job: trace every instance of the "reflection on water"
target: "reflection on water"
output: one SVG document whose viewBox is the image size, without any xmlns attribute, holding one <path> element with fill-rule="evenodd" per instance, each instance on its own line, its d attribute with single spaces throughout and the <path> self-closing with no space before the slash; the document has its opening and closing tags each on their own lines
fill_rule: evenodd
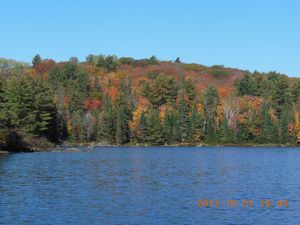
<svg viewBox="0 0 300 225">
<path fill-rule="evenodd" d="M 300 157 L 300 151 L 296 148 L 127 148 L 100 148 L 87 152 L 84 148 L 82 153 L 42 153 L 14 154 L 10 155 L 0 154 L 0 224 L 263 224 L 300 224 Z M 214 199 L 224 203 L 229 199 L 241 200 L 245 199 L 252 200 L 255 205 L 251 208 L 229 208 L 224 205 L 218 208 L 197 208 L 199 198 Z M 289 208 L 280 208 L 275 206 L 270 208 L 261 208 L 260 199 L 270 199 L 276 201 L 280 199 L 289 199 Z"/>
</svg>

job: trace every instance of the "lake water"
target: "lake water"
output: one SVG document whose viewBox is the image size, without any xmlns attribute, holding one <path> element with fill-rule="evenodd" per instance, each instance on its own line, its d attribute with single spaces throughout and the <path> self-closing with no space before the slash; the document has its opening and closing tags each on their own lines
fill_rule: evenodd
<svg viewBox="0 0 300 225">
<path fill-rule="evenodd" d="M 174 147 L 146 148 L 129 148 L 125 147 L 117 148 L 107 148 L 82 149 L 81 153 L 35 153 L 0 155 L 0 224 L 55 224 L 59 225 L 68 224 L 109 224 L 151 224 L 155 225 L 162 224 L 172 225 L 177 224 L 203 224 L 207 225 L 230 224 L 256 224 L 263 225 L 272 224 L 277 225 L 300 224 L 300 148 L 178 148 Z M 270 200 L 272 205 L 268 207 L 262 207 L 262 200 Z"/>
</svg>

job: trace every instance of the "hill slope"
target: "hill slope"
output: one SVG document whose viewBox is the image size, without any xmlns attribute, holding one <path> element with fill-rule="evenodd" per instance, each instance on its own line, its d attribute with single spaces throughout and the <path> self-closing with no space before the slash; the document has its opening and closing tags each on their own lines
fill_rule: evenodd
<svg viewBox="0 0 300 225">
<path fill-rule="evenodd" d="M 48 59 L 43 60 L 37 55 L 33 60 L 33 66 L 11 60 L 0 59 L 0 96 L 1 100 L 0 111 L 0 142 L 3 148 L 14 149 L 21 149 L 48 141 L 58 143 L 67 140 L 71 142 L 96 142 L 104 144 L 148 144 L 152 145 L 181 144 L 297 144 L 300 129 L 299 124 L 299 107 L 300 83 L 298 79 L 273 72 L 265 74 L 257 72 L 252 74 L 246 71 L 218 66 L 207 67 L 202 65 L 181 63 L 178 58 L 175 62 L 167 61 L 160 61 L 154 56 L 148 59 L 136 60 L 132 58 L 119 58 L 112 56 L 101 56 L 89 55 L 84 63 L 73 57 L 67 62 L 57 62 Z"/>
</svg>

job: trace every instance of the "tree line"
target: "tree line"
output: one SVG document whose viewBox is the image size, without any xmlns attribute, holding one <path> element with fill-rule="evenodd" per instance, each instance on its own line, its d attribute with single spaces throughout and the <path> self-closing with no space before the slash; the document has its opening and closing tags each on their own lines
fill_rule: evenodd
<svg viewBox="0 0 300 225">
<path fill-rule="evenodd" d="M 295 145 L 299 141 L 298 102 L 300 91 L 300 83 L 298 79 L 292 80 L 284 75 L 273 72 L 265 74 L 257 72 L 245 72 L 245 75 L 235 81 L 232 93 L 226 97 L 220 96 L 218 89 L 210 84 L 200 92 L 193 80 L 181 75 L 176 78 L 170 75 L 158 72 L 149 73 L 146 79 L 135 81 L 127 74 L 118 77 L 114 82 L 110 79 L 104 79 L 110 74 L 116 74 L 120 65 L 139 66 L 159 65 L 159 60 L 155 57 L 143 60 L 135 60 L 131 58 L 118 58 L 111 56 L 101 56 L 89 55 L 85 62 L 78 62 L 77 58 L 71 58 L 69 62 L 57 63 L 48 60 L 44 60 L 38 55 L 33 58 L 31 66 L 8 61 L 0 64 L 0 147 L 15 151 L 19 151 L 34 146 L 51 146 L 51 143 L 60 144 L 66 141 L 73 143 L 87 143 L 92 142 L 104 144 L 122 145 L 126 144 L 137 145 L 162 145 L 183 144 L 187 145 L 210 144 L 288 144 Z M 178 57 L 173 65 L 177 67 L 182 64 Z M 110 90 L 115 90 L 113 94 Z"/>
</svg>

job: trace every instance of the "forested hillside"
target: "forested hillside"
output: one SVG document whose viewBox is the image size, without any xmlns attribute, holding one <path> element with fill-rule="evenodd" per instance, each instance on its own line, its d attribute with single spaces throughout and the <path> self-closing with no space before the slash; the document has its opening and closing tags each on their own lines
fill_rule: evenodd
<svg viewBox="0 0 300 225">
<path fill-rule="evenodd" d="M 73 56 L 68 62 L 56 62 L 50 59 L 43 59 L 37 54 L 32 61 L 33 65 L 0 58 L 0 146 L 15 152 L 36 146 L 47 147 L 51 143 L 60 144 L 66 141 L 73 143 L 126 144 L 155 145 L 188 144 L 192 145 L 205 144 L 218 145 L 227 144 L 248 145 L 259 144 L 296 145 L 300 139 L 299 113 L 300 80 L 273 72 L 268 73 L 250 72 L 216 65 L 211 67 L 195 64 L 182 63 L 178 57 L 175 61 L 161 61 L 153 56 L 147 59 L 137 60 L 133 58 L 97 55 L 89 55 L 83 63 Z"/>
</svg>

